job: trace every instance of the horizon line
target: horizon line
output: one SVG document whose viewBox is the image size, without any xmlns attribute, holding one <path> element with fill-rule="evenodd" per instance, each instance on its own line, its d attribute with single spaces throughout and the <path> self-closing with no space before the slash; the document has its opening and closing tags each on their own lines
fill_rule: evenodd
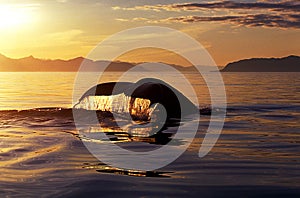
<svg viewBox="0 0 300 198">
<path fill-rule="evenodd" d="M 78 56 L 71 58 L 67 59 L 61 58 L 53 58 L 37 57 L 33 56 L 35 55 L 24 56 L 16 58 L 10 57 L 0 52 L 0 56 L 3 56 L 9 59 L 19 60 L 21 59 L 30 58 L 48 61 L 68 61 L 80 58 L 93 61 L 93 62 L 102 61 L 117 62 L 124 63 L 137 64 L 146 63 L 150 63 L 148 62 L 134 62 L 119 60 L 112 61 L 110 60 L 96 60 L 90 59 L 86 57 L 82 56 Z M 289 54 L 291 55 L 287 55 L 278 57 L 271 56 L 273 57 L 253 57 L 243 58 L 230 62 L 229 62 L 225 65 L 215 65 L 218 67 L 224 67 L 231 63 L 234 63 L 242 60 L 257 59 L 281 59 L 294 56 L 299 57 L 300 57 L 300 53 L 299 55 L 293 54 Z M 170 65 L 175 65 L 183 67 L 192 67 L 193 65 L 186 66 L 174 64 L 172 64 Z M 160 62 L 154 61 L 158 63 L 169 64 L 171 63 Z"/>
</svg>

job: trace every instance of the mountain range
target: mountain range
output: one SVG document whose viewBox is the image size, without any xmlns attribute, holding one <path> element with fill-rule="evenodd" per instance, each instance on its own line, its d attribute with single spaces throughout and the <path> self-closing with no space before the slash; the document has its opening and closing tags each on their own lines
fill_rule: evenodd
<svg viewBox="0 0 300 198">
<path fill-rule="evenodd" d="M 0 71 L 11 72 L 16 72 L 14 71 L 23 72 L 56 72 L 58 71 L 63 72 L 67 72 L 78 71 L 78 70 L 83 62 L 88 66 L 86 71 L 93 71 L 98 66 L 104 66 L 108 64 L 108 61 L 95 61 L 87 59 L 83 57 L 78 57 L 73 59 L 67 60 L 55 59 L 57 60 L 45 59 L 39 59 L 32 56 L 16 59 L 9 58 L 5 56 L 0 54 Z M 135 64 L 124 62 L 112 62 L 110 65 L 109 70 L 116 71 L 121 71 L 131 69 Z"/>
<path fill-rule="evenodd" d="M 117 61 L 109 63 L 108 61 L 100 60 L 95 61 L 82 57 L 77 57 L 72 59 L 66 60 L 57 59 L 53 60 L 49 59 L 41 59 L 30 56 L 18 59 L 10 58 L 0 54 L 0 72 L 77 72 L 83 62 L 86 67 L 86 71 L 96 71 L 96 68 L 105 66 L 109 64 L 109 67 L 107 67 L 106 71 L 126 71 L 132 68 L 138 64 L 136 63 L 123 62 Z M 221 71 L 224 72 L 300 72 L 300 57 L 292 55 L 287 57 L 281 58 L 257 58 L 247 59 L 241 60 L 227 64 Z M 196 71 L 194 67 L 185 67 L 177 65 L 171 65 L 176 69 L 180 71 Z M 146 71 L 147 71 L 147 68 L 142 68 Z"/>
</svg>

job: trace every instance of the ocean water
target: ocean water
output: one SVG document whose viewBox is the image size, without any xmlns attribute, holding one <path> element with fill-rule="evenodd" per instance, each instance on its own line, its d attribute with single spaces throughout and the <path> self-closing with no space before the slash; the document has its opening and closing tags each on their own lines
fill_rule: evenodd
<svg viewBox="0 0 300 198">
<path fill-rule="evenodd" d="M 300 76 L 296 73 L 223 73 L 227 97 L 228 108 L 224 127 L 219 139 L 209 154 L 202 158 L 198 158 L 198 152 L 210 119 L 210 115 L 201 115 L 200 124 L 196 135 L 187 151 L 172 163 L 156 171 L 127 170 L 110 166 L 96 159 L 87 149 L 82 142 L 83 138 L 78 132 L 74 124 L 72 109 L 72 95 L 76 73 L 36 73 L 0 73 L 0 197 L 161 197 L 256 197 L 260 196 L 269 197 L 280 196 L 285 197 L 289 196 L 298 197 L 300 193 Z M 111 136 L 118 145 L 128 149 L 139 150 L 154 149 L 161 146 L 172 138 L 172 126 L 164 130 L 165 136 L 161 138 L 132 137 L 123 131 L 119 132 L 112 123 L 112 119 L 109 114 L 102 113 L 99 117 L 104 124 L 103 131 Z M 200 109 L 209 106 L 210 102 L 209 94 L 203 81 L 196 73 L 185 74 L 197 92 L 197 97 L 190 96 L 181 85 L 176 76 L 161 74 L 165 78 L 173 85 L 194 101 L 198 99 Z M 107 73 L 102 82 L 117 80 L 118 73 Z M 181 121 L 181 125 L 187 124 Z"/>
</svg>

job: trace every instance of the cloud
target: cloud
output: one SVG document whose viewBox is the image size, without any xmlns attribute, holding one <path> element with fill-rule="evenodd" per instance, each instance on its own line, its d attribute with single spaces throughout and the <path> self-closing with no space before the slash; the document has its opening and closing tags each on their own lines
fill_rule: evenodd
<svg viewBox="0 0 300 198">
<path fill-rule="evenodd" d="M 295 11 L 299 12 L 300 10 L 300 4 L 298 0 L 291 0 L 289 1 L 284 1 L 274 2 L 266 1 L 260 2 L 262 1 L 256 2 L 247 2 L 225 1 L 210 2 L 198 3 L 190 3 L 172 4 L 168 4 L 164 5 L 160 4 L 156 5 L 151 5 L 137 6 L 129 8 L 114 7 L 113 9 L 132 10 L 143 10 L 164 11 L 162 10 L 169 11 L 200 11 L 204 9 L 240 9 L 244 10 L 255 9 L 268 9 L 272 11 Z"/>
<path fill-rule="evenodd" d="M 169 23 L 173 22 L 182 23 L 209 22 L 217 22 L 228 23 L 236 25 L 241 25 L 249 27 L 258 27 L 281 28 L 300 28 L 300 4 L 299 0 L 280 0 L 276 1 L 272 0 L 263 0 L 265 1 L 249 2 L 224 1 L 195 3 L 184 3 L 160 5 L 153 5 L 138 6 L 130 8 L 123 8 L 119 7 L 115 10 L 126 10 L 130 11 L 137 10 L 152 10 L 157 12 L 164 11 L 174 11 L 178 12 L 182 11 L 189 12 L 199 12 L 199 15 L 191 15 L 176 17 L 172 17 L 160 19 L 154 19 L 142 20 L 151 23 Z M 203 14 L 206 11 L 213 12 L 214 16 Z M 128 21 L 142 21 L 136 18 L 134 19 L 125 19 Z"/>
<path fill-rule="evenodd" d="M 169 10 L 167 9 L 174 10 L 190 10 L 209 9 L 247 9 L 245 10 L 252 9 L 267 9 L 273 11 L 286 11 L 290 10 L 294 11 L 298 11 L 300 10 L 300 6 L 299 1 L 292 0 L 294 1 L 271 2 L 243 2 L 225 1 L 206 3 L 196 3 L 178 4 L 168 5 L 165 7 L 161 7 L 164 9 Z"/>
<path fill-rule="evenodd" d="M 67 3 L 69 1 L 67 0 L 57 0 L 58 3 Z"/>
<path fill-rule="evenodd" d="M 155 5 L 153 6 L 149 5 L 145 5 L 143 6 L 128 7 L 124 7 L 116 6 L 112 7 L 113 10 L 124 10 L 128 11 L 141 10 L 150 10 L 160 12 L 161 10 L 165 10 L 160 7 L 161 6 L 163 5 Z"/>
<path fill-rule="evenodd" d="M 46 45 L 53 46 L 62 46 L 79 43 L 81 41 L 77 38 L 84 33 L 82 30 L 78 29 L 72 29 L 65 31 L 52 33 L 44 35 L 41 39 L 42 40 L 48 44 Z M 42 42 L 38 42 L 36 43 L 40 43 Z"/>
<path fill-rule="evenodd" d="M 117 20 L 115 21 L 126 22 L 131 21 L 129 19 L 119 18 L 118 18 L 114 20 Z"/>
<path fill-rule="evenodd" d="M 300 16 L 291 14 L 281 15 L 258 14 L 250 14 L 252 15 L 234 16 L 229 16 L 231 15 L 223 16 L 210 17 L 196 16 L 189 16 L 173 17 L 161 20 L 159 21 L 162 22 L 174 22 L 185 23 L 206 22 L 226 22 L 231 23 L 237 25 L 241 25 L 249 27 L 256 27 L 260 26 L 265 27 L 291 28 L 300 28 Z M 153 22 L 157 23 L 157 20 Z"/>
</svg>

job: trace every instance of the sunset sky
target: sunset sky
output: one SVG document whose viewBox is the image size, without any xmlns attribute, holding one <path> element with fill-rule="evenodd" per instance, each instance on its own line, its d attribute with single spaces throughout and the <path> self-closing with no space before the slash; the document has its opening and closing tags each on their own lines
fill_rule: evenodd
<svg viewBox="0 0 300 198">
<path fill-rule="evenodd" d="M 300 55 L 300 0 L 221 1 L 194 1 L 172 0 L 158 1 L 144 0 L 134 1 L 124 0 L 120 1 L 112 0 L 50 0 L 36 1 L 32 0 L 24 1 L 13 0 L 9 1 L 0 1 L 0 53 L 13 58 L 18 58 L 32 55 L 39 58 L 62 59 L 68 59 L 79 56 L 86 56 L 97 44 L 110 35 L 125 29 L 147 25 L 156 25 L 170 27 L 184 32 L 196 39 L 208 50 L 218 65 L 224 65 L 229 62 L 241 59 L 255 57 L 281 57 L 293 54 Z M 159 59 L 164 53 L 149 54 L 136 52 L 136 56 L 130 55 L 121 57 L 126 61 L 148 61 L 152 58 L 168 62 L 165 58 Z"/>
</svg>

